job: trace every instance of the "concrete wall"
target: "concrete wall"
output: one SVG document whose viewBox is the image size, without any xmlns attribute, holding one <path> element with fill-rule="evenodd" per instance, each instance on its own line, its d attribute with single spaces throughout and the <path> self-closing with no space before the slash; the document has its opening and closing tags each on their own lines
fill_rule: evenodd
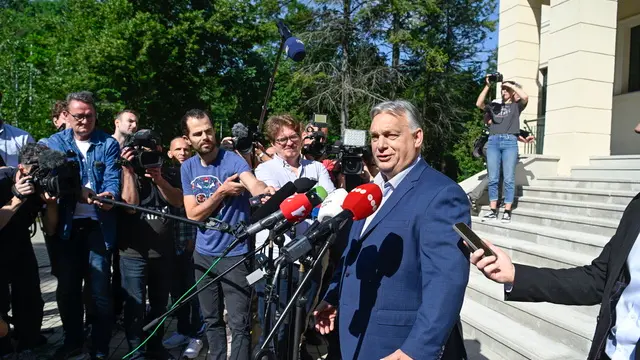
<svg viewBox="0 0 640 360">
<path fill-rule="evenodd" d="M 636 155 L 640 154 L 640 136 L 634 132 L 634 128 L 640 121 L 640 91 L 616 96 L 613 99 L 613 117 L 611 133 L 612 134 L 611 149 L 611 155 Z"/>
</svg>

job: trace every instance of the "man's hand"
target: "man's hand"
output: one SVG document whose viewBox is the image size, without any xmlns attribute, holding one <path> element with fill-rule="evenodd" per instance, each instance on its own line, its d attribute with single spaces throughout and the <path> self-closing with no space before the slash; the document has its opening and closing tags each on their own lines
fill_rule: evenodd
<svg viewBox="0 0 640 360">
<path fill-rule="evenodd" d="M 276 189 L 275 188 L 271 186 L 267 186 L 263 192 L 263 194 L 267 195 L 261 198 L 261 203 L 263 204 L 267 202 L 270 198 L 276 191 Z"/>
<path fill-rule="evenodd" d="M 14 186 L 15 186 L 16 191 L 22 195 L 23 196 L 27 196 L 33 194 L 35 191 L 35 186 L 32 182 L 28 181 L 32 179 L 32 177 L 30 176 L 26 176 L 22 177 L 19 177 Z"/>
<path fill-rule="evenodd" d="M 102 210 L 107 211 L 108 211 L 114 206 L 111 204 L 106 204 L 101 202 L 97 200 L 93 200 L 92 203 Z M 104 197 L 113 199 L 115 197 L 109 192 L 104 192 L 96 195 L 99 197 Z"/>
<path fill-rule="evenodd" d="M 488 278 L 496 282 L 504 284 L 507 283 L 513 283 L 515 276 L 515 268 L 509 256 L 500 249 L 489 242 L 489 241 L 482 239 L 490 248 L 496 256 L 489 256 L 483 258 L 484 250 L 480 249 L 472 253 L 470 257 L 471 263 L 477 267 Z"/>
<path fill-rule="evenodd" d="M 153 182 L 157 184 L 165 180 L 162 176 L 161 169 L 159 168 L 147 168 L 146 170 L 145 177 L 150 178 Z"/>
<path fill-rule="evenodd" d="M 322 301 L 313 313 L 316 322 L 315 329 L 323 335 L 329 334 L 335 327 L 335 320 L 337 316 L 337 309 L 332 305 L 325 301 Z"/>
<path fill-rule="evenodd" d="M 489 73 L 487 76 L 486 74 L 485 80 L 485 84 L 487 87 L 491 87 L 491 83 L 492 84 L 490 80 L 490 76 L 491 76 Z"/>
<path fill-rule="evenodd" d="M 388 356 L 380 360 L 413 360 L 412 358 L 407 355 L 402 351 L 399 349 L 395 351 L 395 352 Z"/>
<path fill-rule="evenodd" d="M 238 178 L 238 174 L 235 174 L 225 180 L 221 187 L 219 187 L 217 191 L 224 196 L 237 196 L 243 193 L 246 189 L 241 183 L 237 182 Z"/>
<path fill-rule="evenodd" d="M 128 162 L 131 163 L 135 156 L 135 151 L 132 147 L 127 147 L 121 150 L 121 158 L 122 158 Z M 131 165 L 124 166 L 123 164 L 122 169 L 129 172 L 133 172 L 134 171 Z"/>
<path fill-rule="evenodd" d="M 97 194 L 91 189 L 86 187 L 85 187 L 83 187 L 81 191 L 81 199 L 83 203 L 89 204 L 93 204 L 94 202 L 95 201 L 91 198 Z"/>
<path fill-rule="evenodd" d="M 49 205 L 53 205 L 57 204 L 57 199 L 56 197 L 51 195 L 47 192 L 44 192 L 44 193 L 40 195 L 41 199 L 49 206 Z"/>
</svg>

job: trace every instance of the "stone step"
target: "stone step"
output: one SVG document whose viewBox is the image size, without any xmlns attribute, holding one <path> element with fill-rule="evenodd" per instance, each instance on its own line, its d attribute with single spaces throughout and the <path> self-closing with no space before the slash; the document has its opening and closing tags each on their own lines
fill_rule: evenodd
<svg viewBox="0 0 640 360">
<path fill-rule="evenodd" d="M 574 201 L 607 204 L 628 205 L 633 198 L 637 195 L 637 192 L 631 191 L 612 190 L 590 189 L 563 188 L 539 186 L 522 186 L 522 197 L 547 198 L 553 199 Z"/>
<path fill-rule="evenodd" d="M 626 207 L 624 205 L 593 203 L 564 200 L 556 200 L 545 198 L 523 197 L 518 199 L 517 208 L 536 211 L 546 211 L 563 213 L 589 217 L 619 221 Z"/>
<path fill-rule="evenodd" d="M 523 325 L 496 311 L 482 305 L 467 297 L 464 302 L 461 312 L 461 317 L 463 325 L 463 332 L 466 338 L 476 339 L 482 346 L 506 359 L 513 360 L 582 360 L 586 359 L 586 353 L 579 352 L 559 342 L 544 336 L 538 332 Z"/>
<path fill-rule="evenodd" d="M 524 223 L 544 227 L 549 227 L 559 229 L 582 232 L 610 237 L 614 235 L 620 220 L 607 219 L 583 216 L 578 216 L 571 213 L 544 211 L 540 211 L 522 208 L 515 208 L 512 213 L 512 222 Z M 483 214 L 489 211 L 489 206 L 482 206 Z"/>
<path fill-rule="evenodd" d="M 615 180 L 618 179 L 640 180 L 640 167 L 627 167 L 613 164 L 615 165 L 591 166 L 578 166 L 572 167 L 571 174 L 572 176 L 581 177 L 590 177 Z"/>
<path fill-rule="evenodd" d="M 542 246 L 546 246 L 574 253 L 579 253 L 594 258 L 600 254 L 604 246 L 610 239 L 610 237 L 596 235 L 579 232 L 536 226 L 528 224 L 520 223 L 516 220 L 508 224 L 504 224 L 498 221 L 487 222 L 483 222 L 480 217 L 472 217 L 473 222 L 472 227 L 475 232 L 486 235 L 490 242 L 492 237 L 497 236 L 504 238 L 513 238 L 518 239 Z"/>
<path fill-rule="evenodd" d="M 575 252 L 564 250 L 549 246 L 542 245 L 514 238 L 508 238 L 476 231 L 481 238 L 486 239 L 495 245 L 501 248 L 504 252 L 508 254 L 515 263 L 522 263 L 538 267 L 561 268 L 580 266 L 591 263 L 594 257 Z"/>
<path fill-rule="evenodd" d="M 465 297 L 502 314 L 519 323 L 531 328 L 539 333 L 558 341 L 581 353 L 587 354 L 591 345 L 591 339 L 595 330 L 598 306 L 596 306 L 596 315 L 589 315 L 583 312 L 576 310 L 577 306 L 560 305 L 548 303 L 532 303 L 504 301 L 504 285 L 495 283 L 487 279 L 478 271 L 472 269 Z"/>
<path fill-rule="evenodd" d="M 532 186 L 554 187 L 567 188 L 591 189 L 612 190 L 633 191 L 637 193 L 640 192 L 640 181 L 635 180 L 615 179 L 603 179 L 576 177 L 538 177 L 533 181 Z"/>
<path fill-rule="evenodd" d="M 592 166 L 613 166 L 621 168 L 629 168 L 640 169 L 640 155 L 617 155 L 615 156 L 591 156 L 589 164 Z"/>
<path fill-rule="evenodd" d="M 493 351 L 491 351 L 488 347 L 481 344 L 479 340 L 465 334 L 463 334 L 464 342 L 465 349 L 467 353 L 467 360 L 510 360 L 504 358 Z"/>
</svg>

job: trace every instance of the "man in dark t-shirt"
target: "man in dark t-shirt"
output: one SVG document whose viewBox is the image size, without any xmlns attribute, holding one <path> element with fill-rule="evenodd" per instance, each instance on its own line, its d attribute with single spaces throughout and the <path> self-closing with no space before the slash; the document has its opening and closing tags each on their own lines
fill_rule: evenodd
<svg viewBox="0 0 640 360">
<path fill-rule="evenodd" d="M 173 221 L 153 214 L 134 212 L 129 214 L 120 213 L 120 226 L 119 243 L 121 278 L 122 287 L 125 293 L 124 324 L 128 343 L 130 350 L 136 349 L 145 338 L 142 328 L 146 322 L 144 318 L 154 319 L 166 310 L 171 282 L 171 260 L 174 249 L 173 238 Z M 122 197 L 124 201 L 153 210 L 169 214 L 169 207 L 182 207 L 182 196 L 179 173 L 158 167 L 143 169 L 135 169 L 130 165 L 123 165 L 123 184 Z M 161 346 L 165 328 L 161 327 L 149 341 L 146 349 L 140 348 L 132 355 L 131 359 L 168 359 L 172 356 Z M 131 162 L 134 156 L 132 149 L 124 149 L 122 157 Z M 146 299 L 148 293 L 150 310 L 146 315 Z M 148 148 L 139 148 L 134 151 L 152 151 Z M 156 143 L 161 143 L 157 138 Z"/>
</svg>

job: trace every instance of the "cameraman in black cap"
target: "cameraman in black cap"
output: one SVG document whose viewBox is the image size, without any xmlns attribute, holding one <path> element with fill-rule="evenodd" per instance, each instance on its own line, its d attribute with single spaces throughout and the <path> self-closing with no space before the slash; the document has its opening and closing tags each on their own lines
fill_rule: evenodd
<svg viewBox="0 0 640 360">
<path fill-rule="evenodd" d="M 35 359 L 32 349 L 39 346 L 44 304 L 41 294 L 37 260 L 30 239 L 30 226 L 46 203 L 46 208 L 43 215 L 44 232 L 49 236 L 55 233 L 58 217 L 57 200 L 34 184 L 32 174 L 37 168 L 43 166 L 38 162 L 54 151 L 41 144 L 29 143 L 22 148 L 19 154 L 19 164 L 17 168 L 7 167 L 0 169 L 0 204 L 4 204 L 0 211 L 0 308 L 6 309 L 11 301 L 12 321 L 14 328 L 14 337 L 18 340 L 15 352 L 9 336 L 0 338 L 0 358 L 16 352 L 18 359 Z M 7 314 L 0 314 L 3 319 L 7 320 Z M 9 286 L 11 296 L 7 297 Z"/>
<path fill-rule="evenodd" d="M 173 235 L 174 224 L 171 220 L 145 213 L 129 211 L 129 214 L 121 214 L 119 240 L 121 283 L 125 298 L 124 305 L 124 325 L 130 351 L 137 348 L 146 336 L 142 329 L 146 318 L 151 319 L 158 317 L 166 310 L 171 283 L 171 261 L 174 250 Z M 183 207 L 183 201 L 179 173 L 164 168 L 159 137 L 149 130 L 143 129 L 135 133 L 123 145 L 123 162 L 122 195 L 123 201 L 146 208 L 167 213 L 171 207 Z M 164 329 L 160 329 L 149 341 L 146 347 L 137 350 L 130 359 L 171 359 L 172 357 L 162 344 Z M 148 293 L 150 312 L 146 314 L 146 297 Z"/>
</svg>

